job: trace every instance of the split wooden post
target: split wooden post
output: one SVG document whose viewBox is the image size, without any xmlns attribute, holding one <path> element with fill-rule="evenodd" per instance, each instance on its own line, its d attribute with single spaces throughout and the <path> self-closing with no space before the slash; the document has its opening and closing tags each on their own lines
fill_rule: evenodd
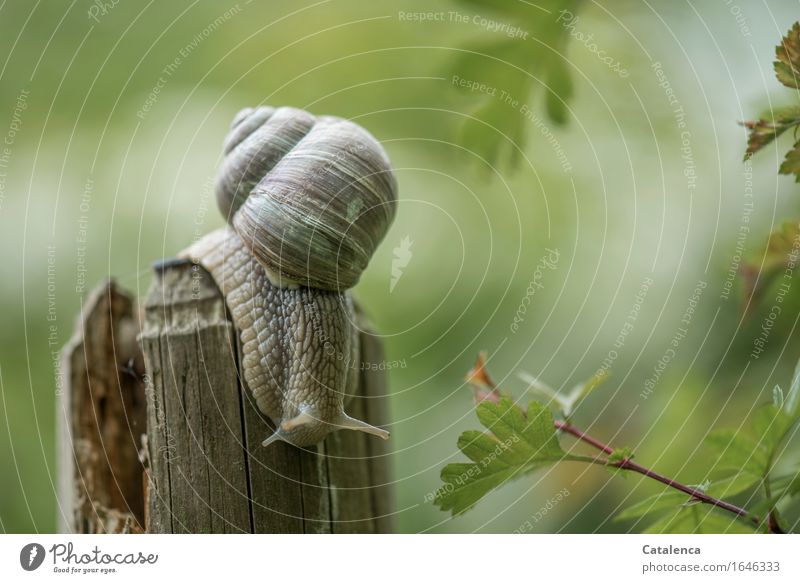
<svg viewBox="0 0 800 583">
<path fill-rule="evenodd" d="M 141 532 L 144 526 L 143 468 L 139 456 L 142 435 L 145 431 L 145 408 L 142 354 L 136 339 L 139 331 L 139 316 L 134 300 L 110 280 L 96 288 L 83 304 L 75 333 L 62 351 L 61 386 L 57 387 L 61 405 L 57 411 L 59 448 L 60 531 L 74 533 Z"/>
<path fill-rule="evenodd" d="M 83 335 L 66 349 L 65 357 L 75 364 L 67 388 L 66 410 L 72 419 L 95 419 L 85 432 L 73 421 L 71 434 L 65 433 L 61 464 L 67 476 L 96 475 L 97 454 L 86 455 L 82 433 L 96 434 L 91 451 L 107 451 L 124 445 L 125 455 L 106 455 L 102 487 L 85 487 L 79 478 L 63 481 L 61 500 L 78 500 L 66 531 L 83 532 L 217 533 L 236 532 L 275 533 L 380 533 L 393 531 L 393 504 L 388 447 L 384 441 L 360 432 L 333 432 L 318 446 L 300 449 L 281 442 L 265 448 L 260 443 L 271 431 L 268 419 L 261 415 L 241 378 L 240 344 L 222 297 L 210 275 L 200 266 L 172 261 L 159 269 L 145 300 L 140 343 L 133 342 L 133 358 L 120 363 L 118 327 L 122 326 L 130 336 L 135 308 L 127 295 L 127 320 L 101 302 L 93 311 L 112 314 L 102 326 L 83 326 Z M 385 373 L 363 366 L 358 394 L 347 408 L 351 414 L 375 424 L 387 423 Z M 107 394 L 119 395 L 119 405 L 80 396 L 91 392 L 80 379 L 92 379 L 102 369 Z M 382 344 L 371 335 L 361 334 L 362 359 L 368 363 L 383 363 Z M 141 486 L 114 496 L 101 494 L 121 478 Z M 124 440 L 117 438 L 119 431 L 107 432 L 133 414 L 137 420 Z M 106 295 L 116 307 L 121 292 L 112 283 Z M 144 372 L 137 373 L 136 362 L 144 360 Z M 77 365 L 87 361 L 89 372 Z M 80 360 L 89 351 L 93 358 Z M 114 511 L 101 513 L 108 506 Z"/>
</svg>

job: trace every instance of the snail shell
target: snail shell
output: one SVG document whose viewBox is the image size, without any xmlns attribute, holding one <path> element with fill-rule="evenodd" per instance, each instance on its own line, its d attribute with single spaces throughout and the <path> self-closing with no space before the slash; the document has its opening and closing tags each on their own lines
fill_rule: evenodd
<svg viewBox="0 0 800 583">
<path fill-rule="evenodd" d="M 328 116 L 316 117 L 295 108 L 264 108 L 240 112 L 224 145 L 225 158 L 217 187 L 217 198 L 220 209 L 277 285 L 299 284 L 320 289 L 342 291 L 355 285 L 393 220 L 396 204 L 396 184 L 387 155 L 375 138 L 360 126 L 346 120 Z"/>
<path fill-rule="evenodd" d="M 263 444 L 281 440 L 301 447 L 318 443 L 333 429 L 355 429 L 387 438 L 389 433 L 347 415 L 343 409 L 357 388 L 360 358 L 353 300 L 347 289 L 356 283 L 395 214 L 396 186 L 388 158 L 379 143 L 361 127 L 339 118 L 316 117 L 294 108 L 264 108 L 243 110 L 236 117 L 223 147 L 226 155 L 217 181 L 217 201 L 230 226 L 205 236 L 181 254 L 206 267 L 220 288 L 242 341 L 242 375 L 260 410 L 272 419 L 277 429 Z"/>
</svg>

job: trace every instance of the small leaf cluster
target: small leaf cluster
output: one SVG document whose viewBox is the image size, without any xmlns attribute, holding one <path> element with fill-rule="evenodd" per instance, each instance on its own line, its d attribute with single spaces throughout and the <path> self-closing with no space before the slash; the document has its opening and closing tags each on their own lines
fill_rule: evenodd
<svg viewBox="0 0 800 583">
<path fill-rule="evenodd" d="M 789 268 L 793 270 L 797 262 L 797 243 L 800 239 L 800 224 L 796 221 L 787 221 L 771 234 L 765 247 L 757 254 L 742 264 L 740 272 L 743 282 L 743 303 L 746 314 L 750 313 L 759 303 L 764 293 L 784 269 Z M 788 152 L 779 168 L 780 174 L 794 174 L 797 182 L 800 182 L 800 141 L 797 137 L 797 130 L 800 125 L 800 105 L 777 111 L 759 120 L 743 123 L 748 130 L 748 142 L 745 156 L 745 160 L 775 140 L 787 130 L 793 130 L 795 141 L 792 149 Z M 797 92 L 800 88 L 800 22 L 796 22 L 776 48 L 776 59 L 774 66 L 776 77 L 781 83 Z"/>
<path fill-rule="evenodd" d="M 561 447 L 557 438 L 552 414 L 546 407 L 535 401 L 531 401 L 524 412 L 509 397 L 501 397 L 498 402 L 484 401 L 478 404 L 476 410 L 479 421 L 490 432 L 470 431 L 463 432 L 458 440 L 458 448 L 470 459 L 472 463 L 450 463 L 441 472 L 442 485 L 436 493 L 435 503 L 443 510 L 459 514 L 471 508 L 490 491 L 513 479 L 523 476 L 543 467 L 561 461 L 586 459 L 582 456 L 569 455 Z"/>
<path fill-rule="evenodd" d="M 748 130 L 748 143 L 745 157 L 746 159 L 763 148 L 789 129 L 796 130 L 800 124 L 800 107 L 791 107 L 771 114 L 756 121 L 744 122 L 745 126 Z M 800 89 L 800 22 L 796 22 L 776 48 L 776 60 L 773 65 L 777 79 L 784 85 L 796 91 Z M 785 156 L 784 160 L 779 169 L 780 174 L 794 174 L 797 182 L 800 182 L 800 140 L 796 140 L 792 148 Z"/>
</svg>

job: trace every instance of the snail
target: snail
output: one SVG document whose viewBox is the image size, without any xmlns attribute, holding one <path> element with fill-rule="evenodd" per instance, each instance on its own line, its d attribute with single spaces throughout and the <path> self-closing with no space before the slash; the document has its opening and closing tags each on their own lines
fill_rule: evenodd
<svg viewBox="0 0 800 583">
<path fill-rule="evenodd" d="M 356 283 L 393 220 L 396 209 L 396 182 L 385 150 L 370 133 L 351 121 L 329 116 L 318 116 L 290 107 L 244 109 L 235 117 L 224 144 L 224 157 L 216 184 L 217 203 L 228 225 L 203 237 L 180 254 L 208 270 L 221 290 L 242 344 L 242 373 L 260 411 L 272 419 L 277 429 L 263 442 L 264 447 L 279 440 L 301 447 L 320 443 L 331 430 L 346 429 L 366 432 L 387 439 L 389 432 L 347 415 L 344 407 L 357 388 L 358 369 L 347 364 L 360 362 L 355 305 L 349 291 Z"/>
</svg>

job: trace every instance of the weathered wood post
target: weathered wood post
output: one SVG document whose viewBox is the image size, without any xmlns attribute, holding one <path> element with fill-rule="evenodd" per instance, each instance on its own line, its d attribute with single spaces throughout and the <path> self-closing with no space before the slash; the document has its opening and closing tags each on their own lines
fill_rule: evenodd
<svg viewBox="0 0 800 583">
<path fill-rule="evenodd" d="M 132 298 L 111 281 L 98 286 L 86 300 L 73 337 L 62 351 L 62 380 L 58 390 L 61 406 L 57 412 L 59 448 L 60 531 L 77 533 L 141 532 L 144 526 L 144 493 L 143 468 L 138 454 L 145 429 L 145 408 L 142 353 L 136 340 L 139 329 L 138 309 Z"/>
<path fill-rule="evenodd" d="M 62 500 L 77 500 L 75 519 L 63 529 L 80 532 L 101 532 L 204 533 L 246 532 L 267 533 L 379 533 L 392 531 L 392 494 L 387 443 L 360 432 L 335 431 L 319 446 L 301 449 L 279 442 L 265 449 L 260 444 L 270 422 L 258 412 L 242 380 L 238 336 L 219 290 L 208 273 L 201 266 L 177 263 L 160 268 L 144 302 L 144 317 L 140 337 L 145 365 L 142 378 L 113 359 L 119 339 L 113 332 L 122 322 L 116 316 L 100 334 L 84 325 L 83 341 L 71 344 L 65 357 L 78 364 L 83 350 L 75 346 L 103 346 L 93 352 L 88 371 L 75 366 L 66 392 L 73 397 L 65 401 L 73 419 L 95 419 L 88 433 L 97 434 L 93 451 L 110 451 L 125 442 L 125 460 L 106 454 L 105 475 L 114 485 L 120 476 L 145 488 L 121 493 L 114 523 L 91 518 L 109 503 L 98 494 L 104 488 L 84 487 L 82 479 L 64 480 Z M 358 394 L 349 407 L 353 413 L 378 425 L 386 422 L 386 401 L 384 373 L 373 370 L 362 370 Z M 66 475 L 85 476 L 99 458 L 80 454 L 85 448 L 74 420 L 60 461 Z M 74 398 L 86 392 L 82 378 L 92 379 L 95 368 L 126 372 L 107 376 L 111 394 L 119 395 L 121 407 L 108 407 L 108 400 Z M 140 420 L 123 440 L 107 437 L 107 430 L 129 418 L 131 398 L 137 417 L 145 414 L 142 405 L 146 401 L 146 432 Z M 381 342 L 362 333 L 362 357 L 365 362 L 382 362 Z M 144 446 L 137 457 L 137 427 Z M 143 355 L 136 349 L 133 362 Z"/>
</svg>

